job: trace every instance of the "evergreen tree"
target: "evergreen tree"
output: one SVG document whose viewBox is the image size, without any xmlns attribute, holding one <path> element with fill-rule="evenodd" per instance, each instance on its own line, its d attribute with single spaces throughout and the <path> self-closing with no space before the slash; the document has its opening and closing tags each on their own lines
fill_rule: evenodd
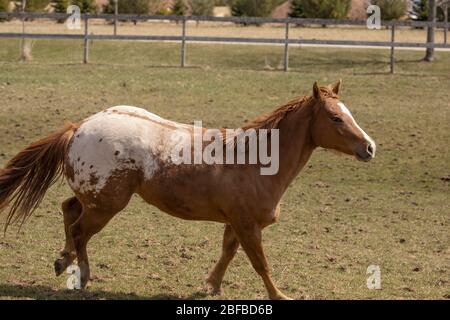
<svg viewBox="0 0 450 320">
<path fill-rule="evenodd" d="M 404 16 L 407 12 L 407 1 L 405 0 L 373 0 L 372 3 L 379 6 L 381 10 L 381 16 L 382 20 L 396 20 Z"/>
<path fill-rule="evenodd" d="M 118 3 L 118 13 L 121 14 L 148 14 L 149 12 L 149 1 L 147 0 L 119 0 Z M 104 7 L 104 11 L 105 13 L 114 14 L 115 12 L 115 4 L 114 0 L 110 0 L 108 4 Z"/>
<path fill-rule="evenodd" d="M 172 8 L 172 14 L 182 16 L 186 15 L 188 9 L 186 4 L 184 0 L 176 0 Z"/>
<path fill-rule="evenodd" d="M 54 1 L 53 2 L 53 7 L 56 13 L 67 13 L 67 9 L 70 4 L 70 1 L 68 0 L 56 0 Z M 60 23 L 64 23 L 65 19 L 58 19 L 57 22 Z"/>
<path fill-rule="evenodd" d="M 53 7 L 56 13 L 66 13 L 67 11 L 68 6 L 70 5 L 69 0 L 54 0 L 53 3 Z"/>
<path fill-rule="evenodd" d="M 214 7 L 215 6 L 214 1 L 210 0 L 190 0 L 189 4 L 191 9 L 191 14 L 195 16 L 212 16 Z"/>
<path fill-rule="evenodd" d="M 428 6 L 429 1 L 427 0 L 417 0 L 413 2 L 413 13 L 418 17 L 414 19 L 416 20 L 423 21 L 427 21 L 428 19 L 428 10 L 429 12 Z M 437 20 L 440 21 L 444 21 L 445 17 L 443 8 L 438 6 L 437 11 Z M 448 11 L 448 15 L 450 18 L 450 6 L 449 4 Z"/>
<path fill-rule="evenodd" d="M 309 18 L 336 19 L 344 19 L 346 18 L 351 7 L 351 0 L 292 0 L 291 6 L 291 10 L 290 17 Z"/>
<path fill-rule="evenodd" d="M 232 12 L 233 16 L 261 17 L 265 17 L 270 15 L 276 6 L 278 5 L 279 1 L 269 0 L 235 0 L 232 5 Z"/>
<path fill-rule="evenodd" d="M 428 18 L 428 0 L 419 0 L 413 2 L 413 13 L 417 16 L 416 20 L 422 21 L 426 21 Z"/>
<path fill-rule="evenodd" d="M 43 12 L 46 7 L 50 4 L 50 0 L 27 0 L 26 2 L 25 11 L 28 12 Z M 16 11 L 22 11 L 22 1 L 18 1 L 16 5 Z"/>
<path fill-rule="evenodd" d="M 9 9 L 9 2 L 11 1 L 7 0 L 0 0 L 0 12 L 7 12 Z M 5 18 L 0 18 L 0 22 L 3 22 L 9 20 Z"/>
<path fill-rule="evenodd" d="M 94 13 L 96 8 L 93 2 L 93 0 L 71 0 L 71 4 L 73 5 L 77 5 L 80 9 L 81 13 Z"/>
<path fill-rule="evenodd" d="M 289 16 L 293 18 L 304 18 L 306 17 L 303 9 L 302 1 L 300 0 L 292 0 L 290 5 L 290 9 Z"/>
</svg>

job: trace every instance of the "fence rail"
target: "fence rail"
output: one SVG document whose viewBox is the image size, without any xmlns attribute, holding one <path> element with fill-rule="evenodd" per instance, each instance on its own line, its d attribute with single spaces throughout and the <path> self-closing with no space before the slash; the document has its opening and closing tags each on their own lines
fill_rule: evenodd
<svg viewBox="0 0 450 320">
<path fill-rule="evenodd" d="M 88 64 L 89 50 L 89 40 L 123 40 L 146 41 L 168 41 L 181 42 L 181 67 L 185 67 L 186 55 L 186 43 L 191 42 L 247 43 L 260 44 L 275 44 L 284 45 L 284 72 L 289 70 L 289 45 L 298 45 L 305 44 L 310 45 L 383 47 L 390 48 L 390 64 L 391 74 L 395 69 L 395 48 L 433 48 L 450 49 L 447 39 L 448 22 L 398 21 L 382 21 L 380 25 L 391 29 L 391 41 L 365 41 L 343 40 L 295 39 L 289 37 L 290 25 L 310 25 L 333 26 L 341 25 L 366 26 L 366 20 L 345 20 L 288 18 L 284 19 L 251 17 L 212 17 L 190 16 L 164 16 L 117 14 L 81 14 L 80 18 L 84 21 L 84 32 L 79 34 L 53 34 L 17 32 L 0 33 L 0 38 L 8 38 L 59 39 L 76 39 L 84 41 L 84 53 L 83 62 Z M 279 24 L 285 26 L 285 38 L 253 38 L 198 36 L 186 36 L 187 21 L 202 21 L 247 24 Z M 181 36 L 134 35 L 117 35 L 117 21 L 152 21 L 170 21 L 181 22 Z M 444 29 L 444 43 L 395 42 L 395 33 L 398 27 L 431 27 Z M 33 19 L 65 20 L 71 16 L 70 14 L 58 13 L 52 13 L 0 12 L 0 18 L 17 18 L 22 20 Z M 97 19 L 114 22 L 114 32 L 110 35 L 103 35 L 89 34 L 89 21 L 93 19 Z"/>
</svg>

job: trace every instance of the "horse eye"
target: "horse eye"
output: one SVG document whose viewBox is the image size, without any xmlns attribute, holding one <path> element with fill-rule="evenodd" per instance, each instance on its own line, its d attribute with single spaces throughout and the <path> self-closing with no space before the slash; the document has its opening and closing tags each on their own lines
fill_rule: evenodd
<svg viewBox="0 0 450 320">
<path fill-rule="evenodd" d="M 339 117 L 335 116 L 330 119 L 334 122 L 341 123 L 344 121 Z"/>
</svg>

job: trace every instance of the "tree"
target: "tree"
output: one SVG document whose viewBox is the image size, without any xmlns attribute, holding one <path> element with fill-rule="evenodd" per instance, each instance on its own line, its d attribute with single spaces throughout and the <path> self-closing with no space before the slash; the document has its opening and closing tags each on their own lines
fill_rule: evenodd
<svg viewBox="0 0 450 320">
<path fill-rule="evenodd" d="M 56 13 L 66 13 L 67 11 L 67 9 L 70 3 L 69 2 L 71 1 L 67 0 L 56 0 L 54 1 L 53 2 L 53 7 Z"/>
<path fill-rule="evenodd" d="M 428 21 L 431 22 L 436 22 L 436 0 L 429 0 L 428 6 L 429 10 L 428 15 Z M 427 30 L 427 43 L 433 43 L 434 45 L 435 35 L 434 37 L 435 28 L 433 27 L 428 27 Z M 430 62 L 434 61 L 434 48 L 427 48 L 426 50 L 426 54 L 424 58 L 424 61 Z"/>
<path fill-rule="evenodd" d="M 423 21 L 427 21 L 428 19 L 428 0 L 417 0 L 413 2 L 412 13 L 417 17 L 413 18 L 416 20 Z M 447 10 L 447 15 L 450 15 L 450 0 L 441 0 L 441 1 L 437 3 L 438 8 L 437 9 L 437 15 L 436 17 L 438 21 L 444 21 L 445 17 L 444 6 L 438 6 L 446 3 L 447 2 L 448 3 Z"/>
<path fill-rule="evenodd" d="M 149 12 L 149 1 L 147 0 L 118 0 L 118 13 L 121 14 L 148 14 Z M 110 0 L 106 7 L 105 5 L 104 11 L 105 13 L 114 14 L 115 12 L 115 4 L 114 0 Z"/>
<path fill-rule="evenodd" d="M 189 2 L 191 10 L 191 14 L 195 16 L 212 16 L 214 7 L 215 6 L 214 1 L 208 0 L 190 0 Z"/>
<path fill-rule="evenodd" d="M 184 16 L 187 12 L 188 7 L 187 6 L 184 0 L 176 0 L 173 5 L 172 8 L 172 13 L 175 15 Z"/>
<path fill-rule="evenodd" d="M 232 12 L 233 16 L 261 17 L 265 17 L 270 15 L 270 14 L 279 2 L 280 1 L 268 0 L 235 0 L 232 5 Z"/>
<path fill-rule="evenodd" d="M 8 0 L 0 0 L 0 12 L 7 12 L 9 8 L 9 5 L 10 1 Z"/>
<path fill-rule="evenodd" d="M 407 13 L 407 9 L 408 5 L 406 0 L 372 0 L 372 4 L 379 6 L 381 10 L 381 16 L 382 20 L 396 20 L 402 17 Z"/>
<path fill-rule="evenodd" d="M 80 9 L 80 12 L 83 13 L 91 13 L 95 12 L 95 6 L 93 2 L 93 0 L 71 0 L 71 4 L 73 5 L 77 5 Z"/>
<path fill-rule="evenodd" d="M 428 0 L 419 0 L 413 2 L 412 12 L 417 18 L 414 20 L 425 21 L 428 19 Z"/>
<path fill-rule="evenodd" d="M 0 12 L 5 12 L 9 11 L 9 2 L 11 1 L 7 0 L 0 0 Z M 0 18 L 0 22 L 3 22 L 9 20 L 5 18 Z"/>
<path fill-rule="evenodd" d="M 41 12 L 50 4 L 50 0 L 27 0 L 26 2 L 25 11 L 28 12 Z M 22 11 L 22 1 L 18 1 L 16 7 L 16 11 Z"/>
<path fill-rule="evenodd" d="M 54 1 L 53 2 L 53 7 L 56 13 L 66 13 L 67 11 L 68 6 L 70 5 L 69 0 L 56 0 Z M 57 22 L 60 23 L 64 23 L 65 20 L 63 19 L 58 19 Z"/>
<path fill-rule="evenodd" d="M 289 16 L 293 18 L 306 18 L 303 7 L 302 1 L 298 0 L 293 0 L 292 2 L 291 0 Z"/>
<path fill-rule="evenodd" d="M 342 19 L 346 18 L 351 7 L 351 0 L 292 0 L 291 5 L 291 10 L 290 17 L 311 18 L 334 19 Z"/>
</svg>

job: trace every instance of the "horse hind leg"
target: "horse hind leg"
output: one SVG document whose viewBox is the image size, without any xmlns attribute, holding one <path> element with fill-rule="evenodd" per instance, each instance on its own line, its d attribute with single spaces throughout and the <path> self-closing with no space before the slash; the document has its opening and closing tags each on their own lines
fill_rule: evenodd
<svg viewBox="0 0 450 320">
<path fill-rule="evenodd" d="M 82 205 L 76 197 L 72 197 L 62 202 L 62 208 L 64 220 L 65 238 L 65 244 L 64 248 L 60 254 L 62 256 L 55 261 L 54 266 L 56 276 L 61 275 L 66 269 L 72 263 L 76 257 L 76 254 L 71 233 L 70 232 L 70 226 L 78 220 L 81 215 L 82 211 Z"/>
<path fill-rule="evenodd" d="M 223 293 L 221 286 L 224 275 L 229 264 L 235 255 L 237 251 L 239 246 L 239 242 L 234 231 L 230 225 L 226 225 L 223 237 L 222 250 L 222 254 L 219 260 L 209 274 L 207 280 L 207 291 L 214 295 Z"/>
<path fill-rule="evenodd" d="M 80 276 L 81 288 L 85 288 L 90 280 L 90 270 L 87 252 L 87 243 L 95 234 L 101 231 L 112 218 L 126 206 L 130 197 L 127 200 L 122 202 L 119 207 L 109 206 L 101 206 L 100 204 L 93 209 L 87 206 L 83 206 L 82 214 L 76 222 L 70 226 L 69 231 L 73 240 L 73 245 L 75 249 L 78 266 L 80 269 Z"/>
</svg>

